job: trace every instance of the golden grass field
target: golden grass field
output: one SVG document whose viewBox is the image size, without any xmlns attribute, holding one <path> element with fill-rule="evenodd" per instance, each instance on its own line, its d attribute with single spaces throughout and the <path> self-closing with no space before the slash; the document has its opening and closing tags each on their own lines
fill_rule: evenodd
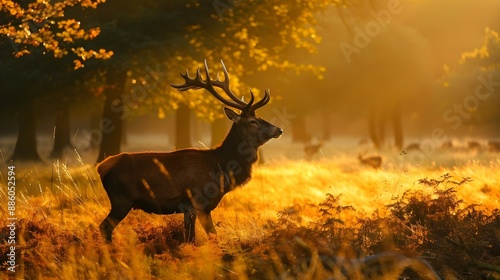
<svg viewBox="0 0 500 280">
<path fill-rule="evenodd" d="M 389 214 L 387 206 L 400 200 L 407 189 L 418 190 L 435 198 L 437 190 L 417 182 L 421 179 L 437 179 L 446 174 L 454 176 L 437 188 L 455 187 L 457 199 L 463 200 L 461 208 L 473 204 L 490 219 L 494 237 L 500 239 L 498 208 L 500 204 L 500 155 L 484 152 L 477 153 L 463 152 L 444 152 L 429 160 L 421 161 L 413 160 L 409 154 L 391 153 L 383 154 L 384 164 L 378 170 L 359 164 L 354 153 L 334 153 L 329 158 L 322 154 L 312 161 L 282 159 L 276 158 L 254 168 L 252 180 L 245 186 L 227 194 L 212 214 L 218 233 L 216 237 L 208 237 L 199 225 L 195 245 L 182 244 L 183 232 L 182 215 L 151 215 L 135 210 L 115 229 L 113 245 L 106 245 L 100 238 L 98 226 L 109 210 L 109 202 L 93 165 L 82 163 L 70 166 L 55 161 L 53 165 L 16 165 L 16 179 L 17 255 L 15 276 L 19 279 L 326 279 L 364 279 L 363 270 L 347 276 L 338 270 L 333 272 L 318 264 L 318 256 L 325 265 L 326 256 L 336 259 L 337 255 L 351 260 L 351 265 L 366 256 L 380 251 L 362 251 L 352 248 L 355 241 L 349 234 L 356 226 L 369 239 L 369 233 L 359 225 L 369 217 L 374 221 Z M 470 275 L 444 264 L 435 270 L 445 279 L 478 279 L 482 277 L 499 277 L 500 256 L 484 256 L 477 260 L 492 266 L 490 270 L 471 268 Z M 441 252 L 411 250 L 412 245 L 404 249 L 382 243 L 383 251 L 396 252 L 413 257 L 426 255 L 431 266 Z M 325 220 L 318 211 L 328 195 L 341 195 L 330 208 L 330 219 Z M 7 204 L 6 181 L 6 166 L 2 166 L 0 202 L 4 210 Z M 2 269 L 0 279 L 15 275 L 7 272 L 5 261 L 8 244 L 0 240 Z M 2 210 L 0 218 L 2 240 L 6 239 L 7 212 Z M 490 242 L 488 252 L 500 252 L 498 241 L 485 240 L 478 238 L 480 242 Z M 337 222 L 328 235 L 317 233 L 327 222 Z M 387 269 L 372 279 L 399 279 Z M 405 230 L 387 224 L 383 234 Z M 424 279 L 425 269 L 415 269 L 419 275 L 405 279 Z M 469 241 L 467 235 L 451 235 L 448 239 Z M 460 185 L 451 183 L 468 177 L 471 181 Z M 412 229 L 411 238 L 417 238 L 418 230 Z M 463 243 L 457 252 L 468 251 Z M 466 252 L 460 258 L 467 259 Z M 316 225 L 323 221 L 322 227 Z"/>
</svg>

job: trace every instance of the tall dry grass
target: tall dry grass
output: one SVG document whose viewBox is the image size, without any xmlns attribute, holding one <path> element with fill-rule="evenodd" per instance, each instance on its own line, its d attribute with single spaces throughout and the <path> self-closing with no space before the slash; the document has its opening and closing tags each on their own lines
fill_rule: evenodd
<svg viewBox="0 0 500 280">
<path fill-rule="evenodd" d="M 228 194 L 212 214 L 219 235 L 211 239 L 198 227 L 196 245 L 182 244 L 183 234 L 182 216 L 176 215 L 163 216 L 146 214 L 140 211 L 132 211 L 116 229 L 113 245 L 103 244 L 97 227 L 109 210 L 109 203 L 93 166 L 82 163 L 71 167 L 55 161 L 51 166 L 32 164 L 16 166 L 18 231 L 17 236 L 18 259 L 16 277 L 27 279 L 271 279 L 277 277 L 285 279 L 318 279 L 331 276 L 357 279 L 375 272 L 365 272 L 374 267 L 387 267 L 378 274 L 383 278 L 403 272 L 407 267 L 397 267 L 403 263 L 416 266 L 416 274 L 430 273 L 416 256 L 421 252 L 407 252 L 388 245 L 377 239 L 377 244 L 392 251 L 383 256 L 378 253 L 371 259 L 369 249 L 362 252 L 363 244 L 355 248 L 354 235 L 370 238 L 369 224 L 382 221 L 375 218 L 391 215 L 390 205 L 400 201 L 409 190 L 418 190 L 432 199 L 437 196 L 436 189 L 419 183 L 423 179 L 438 179 L 447 173 L 454 176 L 442 184 L 442 188 L 453 187 L 456 192 L 456 199 L 464 202 L 462 206 L 474 205 L 487 216 L 498 211 L 500 196 L 500 160 L 494 156 L 477 157 L 473 160 L 466 159 L 466 155 L 449 154 L 440 156 L 434 161 L 418 162 L 398 153 L 384 155 L 384 165 L 377 170 L 358 164 L 355 154 L 339 153 L 329 158 L 321 156 L 315 161 L 293 160 L 275 160 L 254 169 L 253 178 L 247 185 Z M 0 180 L 0 202 L 4 210 L 7 203 L 5 165 Z M 451 279 L 461 273 L 444 264 L 439 272 L 442 277 Z M 2 239 L 6 233 L 7 212 L 1 211 L 0 220 Z M 0 240 L 0 261 L 4 269 L 7 244 Z M 470 177 L 470 182 L 459 186 L 452 183 Z M 384 220 L 384 226 L 398 225 Z M 3 268 L 1 274 L 4 278 L 9 275 Z M 385 228 L 389 232 L 400 228 Z M 347 261 L 339 262 L 340 257 Z"/>
</svg>

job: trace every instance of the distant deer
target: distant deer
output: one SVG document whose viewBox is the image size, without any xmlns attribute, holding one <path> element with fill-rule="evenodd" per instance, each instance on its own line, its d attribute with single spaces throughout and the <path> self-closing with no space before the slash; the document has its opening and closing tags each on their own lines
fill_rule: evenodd
<svg viewBox="0 0 500 280">
<path fill-rule="evenodd" d="M 370 166 L 376 169 L 380 168 L 382 163 L 382 158 L 379 156 L 377 156 L 363 157 L 363 154 L 360 153 L 358 156 L 358 159 L 362 164 Z"/>
<path fill-rule="evenodd" d="M 254 95 L 250 89 L 251 98 L 247 103 L 235 96 L 229 87 L 230 79 L 224 64 L 221 60 L 225 78 L 221 82 L 217 74 L 216 80 L 211 79 L 206 61 L 205 62 L 205 81 L 201 76 L 199 67 L 194 78 L 190 77 L 188 71 L 180 76 L 186 81 L 181 85 L 171 85 L 180 91 L 186 91 L 192 89 L 205 89 L 225 105 L 240 110 L 240 114 L 226 107 L 224 109 L 226 115 L 233 123 L 229 133 L 220 145 L 212 149 L 196 149 L 192 148 L 168 152 L 123 153 L 107 158 L 96 167 L 111 203 L 111 211 L 100 225 L 101 233 L 107 242 L 112 242 L 112 230 L 124 219 L 131 209 L 140 209 L 148 213 L 163 214 L 184 213 L 185 241 L 195 242 L 195 221 L 197 216 L 206 233 L 216 234 L 210 211 L 215 208 L 226 193 L 247 182 L 251 177 L 252 166 L 258 159 L 257 148 L 273 138 L 277 138 L 283 133 L 282 129 L 271 124 L 255 115 L 255 110 L 267 104 L 270 99 L 270 93 L 267 88 L 262 99 L 254 104 Z M 226 99 L 219 94 L 214 87 L 221 88 L 230 99 Z"/>
<path fill-rule="evenodd" d="M 406 146 L 404 150 L 408 152 L 415 151 L 421 151 L 420 144 L 415 142 L 416 143 L 410 143 L 410 144 Z"/>
<path fill-rule="evenodd" d="M 320 150 L 324 145 L 324 142 L 322 141 L 320 142 L 315 144 L 309 143 L 304 144 L 304 149 L 305 157 L 307 160 L 311 160 Z"/>
<path fill-rule="evenodd" d="M 454 141 L 448 140 L 446 141 L 441 145 L 441 149 L 452 149 L 456 148 L 454 143 L 452 142 Z"/>
<path fill-rule="evenodd" d="M 490 152 L 500 152 L 500 142 L 498 141 L 488 141 L 488 148 Z"/>
<path fill-rule="evenodd" d="M 479 142 L 475 141 L 468 141 L 467 144 L 467 148 L 470 150 L 478 150 L 482 148 L 482 146 Z"/>
</svg>

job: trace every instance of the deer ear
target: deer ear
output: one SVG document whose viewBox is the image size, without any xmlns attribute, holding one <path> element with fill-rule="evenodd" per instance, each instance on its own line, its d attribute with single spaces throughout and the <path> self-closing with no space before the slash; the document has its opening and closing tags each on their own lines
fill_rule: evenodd
<svg viewBox="0 0 500 280">
<path fill-rule="evenodd" d="M 224 107 L 224 111 L 228 119 L 234 122 L 236 122 L 240 120 L 241 118 L 241 116 L 237 114 L 237 113 L 230 109 L 226 107 Z"/>
</svg>

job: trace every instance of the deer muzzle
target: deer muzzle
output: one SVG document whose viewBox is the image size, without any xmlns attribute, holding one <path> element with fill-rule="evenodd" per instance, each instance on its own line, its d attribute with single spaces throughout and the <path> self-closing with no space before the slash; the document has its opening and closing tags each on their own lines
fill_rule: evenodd
<svg viewBox="0 0 500 280">
<path fill-rule="evenodd" d="M 283 133 L 283 129 L 278 127 L 277 127 L 274 129 L 274 133 L 272 135 L 273 138 L 279 138 Z"/>
</svg>

